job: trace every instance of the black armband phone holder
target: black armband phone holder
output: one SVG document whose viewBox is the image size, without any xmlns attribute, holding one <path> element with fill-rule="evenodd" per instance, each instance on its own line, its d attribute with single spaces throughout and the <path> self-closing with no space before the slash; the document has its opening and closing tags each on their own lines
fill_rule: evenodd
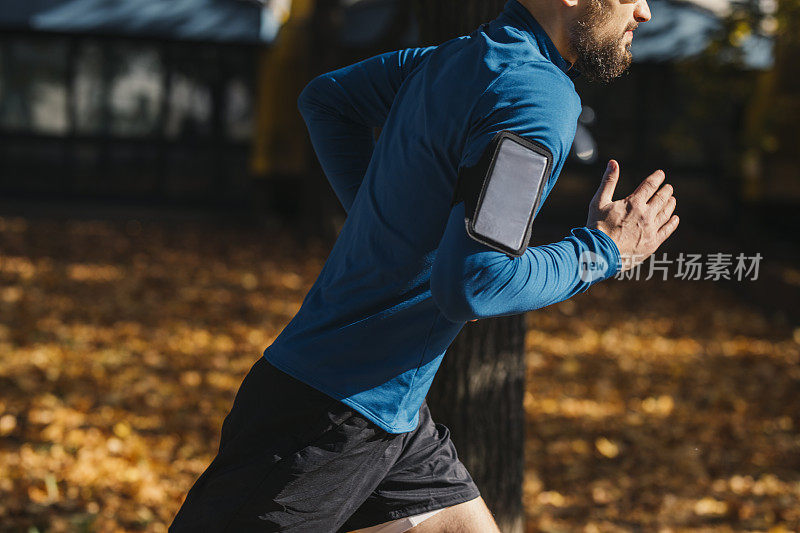
<svg viewBox="0 0 800 533">
<path fill-rule="evenodd" d="M 515 257 L 521 256 L 531 240 L 533 219 L 540 202 L 545 184 L 550 177 L 553 159 L 551 152 L 545 146 L 508 131 L 501 131 L 495 135 L 477 164 L 472 167 L 460 169 L 452 204 L 464 201 L 467 234 L 473 239 L 499 251 Z"/>
</svg>

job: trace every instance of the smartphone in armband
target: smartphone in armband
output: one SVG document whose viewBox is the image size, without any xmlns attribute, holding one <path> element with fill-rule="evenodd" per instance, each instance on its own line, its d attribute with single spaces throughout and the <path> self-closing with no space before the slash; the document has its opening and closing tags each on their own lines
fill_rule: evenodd
<svg viewBox="0 0 800 533">
<path fill-rule="evenodd" d="M 465 221 L 467 234 L 473 239 L 510 256 L 517 257 L 523 254 L 531 239 L 533 218 L 540 204 L 545 185 L 551 175 L 553 159 L 552 154 L 545 146 L 508 131 L 502 131 L 496 134 L 475 166 L 460 170 L 453 200 L 454 205 L 463 200 L 465 204 Z"/>
</svg>

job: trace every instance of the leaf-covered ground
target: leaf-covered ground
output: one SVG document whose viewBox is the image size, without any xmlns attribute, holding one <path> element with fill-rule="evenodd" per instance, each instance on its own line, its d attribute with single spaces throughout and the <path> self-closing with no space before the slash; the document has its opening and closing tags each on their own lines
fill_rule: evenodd
<svg viewBox="0 0 800 533">
<path fill-rule="evenodd" d="M 206 222 L 58 221 L 0 217 L 0 531 L 165 531 L 189 486 L 210 461 L 217 445 L 220 424 L 246 371 L 294 313 L 325 259 L 325 246 L 301 245 L 272 230 Z M 574 299 L 529 315 L 528 455 L 525 494 L 530 531 L 795 531 L 800 529 L 800 332 L 790 319 L 749 306 L 720 285 L 707 282 L 609 281 Z"/>
</svg>

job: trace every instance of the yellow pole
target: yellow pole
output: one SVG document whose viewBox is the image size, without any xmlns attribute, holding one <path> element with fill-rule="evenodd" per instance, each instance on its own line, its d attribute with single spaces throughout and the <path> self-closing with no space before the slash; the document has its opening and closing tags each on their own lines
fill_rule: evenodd
<svg viewBox="0 0 800 533">
<path fill-rule="evenodd" d="M 309 35 L 311 18 L 314 12 L 315 0 L 291 0 L 286 19 L 275 41 L 272 45 L 261 50 L 258 58 L 253 150 L 251 160 L 251 170 L 254 175 L 263 177 L 271 174 L 298 175 L 306 172 L 308 152 L 304 125 L 296 107 L 296 100 L 309 75 Z"/>
</svg>

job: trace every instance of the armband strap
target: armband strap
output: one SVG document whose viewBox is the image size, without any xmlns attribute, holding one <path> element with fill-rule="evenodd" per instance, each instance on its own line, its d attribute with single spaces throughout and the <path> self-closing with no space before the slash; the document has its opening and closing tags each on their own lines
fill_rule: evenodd
<svg viewBox="0 0 800 533">
<path fill-rule="evenodd" d="M 468 235 L 475 240 L 511 256 L 522 256 L 530 241 L 533 219 L 540 203 L 545 184 L 550 176 L 553 159 L 551 152 L 545 146 L 508 131 L 501 131 L 494 136 L 476 165 L 460 169 L 451 205 L 464 201 L 465 207 L 465 221 Z"/>
</svg>

